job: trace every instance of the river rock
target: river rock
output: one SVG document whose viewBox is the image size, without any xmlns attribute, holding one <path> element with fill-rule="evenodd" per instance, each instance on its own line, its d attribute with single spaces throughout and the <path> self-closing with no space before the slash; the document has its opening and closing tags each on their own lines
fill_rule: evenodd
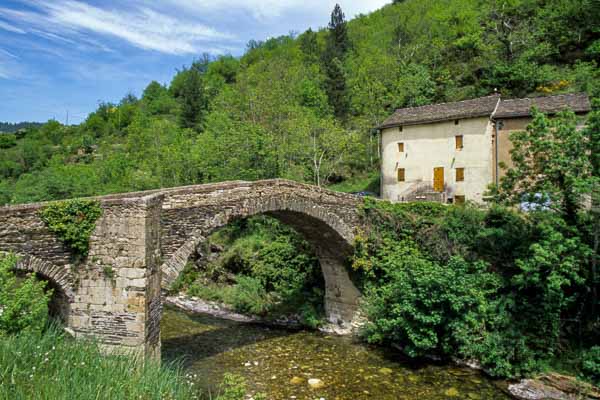
<svg viewBox="0 0 600 400">
<path fill-rule="evenodd" d="M 508 390 L 513 397 L 520 400 L 577 400 L 581 399 L 588 400 L 593 400 L 600 399 L 600 391 L 592 386 L 588 384 L 578 381 L 572 377 L 553 373 L 540 376 L 534 379 L 524 379 L 517 383 L 508 385 Z"/>
<path fill-rule="evenodd" d="M 325 385 L 323 381 L 319 379 L 313 378 L 312 378 L 308 380 L 308 385 L 313 389 L 319 389 L 324 387 Z"/>
<path fill-rule="evenodd" d="M 444 392 L 445 396 L 450 397 L 455 397 L 459 396 L 459 393 L 457 389 L 453 387 L 451 387 Z"/>
<path fill-rule="evenodd" d="M 290 380 L 290 384 L 296 385 L 301 384 L 304 382 L 304 379 L 300 377 L 295 376 Z"/>
<path fill-rule="evenodd" d="M 381 374 L 388 375 L 393 373 L 393 370 L 389 368 L 384 368 L 386 367 L 379 369 L 379 371 Z"/>
</svg>

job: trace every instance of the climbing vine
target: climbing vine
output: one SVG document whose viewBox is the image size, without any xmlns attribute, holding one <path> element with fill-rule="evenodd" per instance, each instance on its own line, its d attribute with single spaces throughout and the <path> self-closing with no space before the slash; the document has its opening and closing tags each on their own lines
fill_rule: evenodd
<svg viewBox="0 0 600 400">
<path fill-rule="evenodd" d="M 102 212 L 99 202 L 91 200 L 69 200 L 52 203 L 46 206 L 39 212 L 40 216 L 50 231 L 56 234 L 61 241 L 77 256 L 86 257 L 89 250 L 89 239 L 95 227 L 97 219 L 101 216 Z"/>
</svg>

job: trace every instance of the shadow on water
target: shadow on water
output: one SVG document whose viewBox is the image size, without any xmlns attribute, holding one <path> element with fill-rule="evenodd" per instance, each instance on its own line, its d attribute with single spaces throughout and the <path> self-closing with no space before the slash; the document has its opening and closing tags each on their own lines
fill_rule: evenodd
<svg viewBox="0 0 600 400">
<path fill-rule="evenodd" d="M 295 334 L 299 330 L 276 328 L 272 329 L 261 325 L 231 321 L 207 315 L 200 315 L 177 310 L 177 313 L 165 313 L 162 333 L 163 337 L 162 344 L 163 356 L 166 361 L 179 360 L 185 368 L 204 359 L 212 357 L 247 346 L 252 346 L 263 341 Z M 172 310 L 176 308 L 167 307 Z"/>
</svg>

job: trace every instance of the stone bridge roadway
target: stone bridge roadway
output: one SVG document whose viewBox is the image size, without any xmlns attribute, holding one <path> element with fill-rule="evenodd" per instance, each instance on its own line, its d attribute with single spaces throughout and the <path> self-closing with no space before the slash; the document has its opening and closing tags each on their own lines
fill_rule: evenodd
<svg viewBox="0 0 600 400">
<path fill-rule="evenodd" d="M 243 218 L 258 214 L 265 214 L 275 217 L 299 231 L 312 244 L 320 261 L 326 284 L 325 306 L 329 322 L 349 325 L 356 315 L 359 293 L 349 278 L 346 265 L 356 229 L 360 223 L 357 207 L 361 200 L 353 195 L 343 194 L 285 180 L 269 180 L 253 182 L 229 182 L 97 197 L 103 210 L 90 240 L 89 255 L 83 263 L 74 265 L 69 250 L 48 230 L 37 213 L 45 203 L 0 207 L 0 251 L 19 255 L 18 270 L 34 272 L 48 280 L 56 292 L 61 316 L 76 336 L 94 336 L 107 348 L 134 349 L 152 357 L 160 357 L 161 286 L 166 287 L 175 280 L 192 254 L 211 232 L 237 218 Z"/>
</svg>

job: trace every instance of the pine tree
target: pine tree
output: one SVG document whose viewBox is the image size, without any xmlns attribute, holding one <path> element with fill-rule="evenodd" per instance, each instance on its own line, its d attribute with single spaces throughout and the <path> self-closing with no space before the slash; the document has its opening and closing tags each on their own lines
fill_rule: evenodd
<svg viewBox="0 0 600 400">
<path fill-rule="evenodd" d="M 331 53 L 331 59 L 336 58 L 342 60 L 349 49 L 349 40 L 347 30 L 347 23 L 345 19 L 345 16 L 339 4 L 336 5 L 331 15 L 331 20 L 328 26 L 329 31 L 328 44 L 328 49 Z"/>
<path fill-rule="evenodd" d="M 181 88 L 181 92 L 178 99 L 180 103 L 181 111 L 180 117 L 182 126 L 186 128 L 192 128 L 200 131 L 204 115 L 207 109 L 207 100 L 205 95 L 204 84 L 201 69 L 194 64 L 189 70 L 185 71 L 184 82 Z"/>
<path fill-rule="evenodd" d="M 327 40 L 327 47 L 324 56 L 324 67 L 327 78 L 325 83 L 325 87 L 330 103 L 334 110 L 335 116 L 339 118 L 343 118 L 347 115 L 349 107 L 345 75 L 343 65 L 344 60 L 350 46 L 347 30 L 347 24 L 343 11 L 337 3 L 331 15 L 331 20 L 328 26 L 329 32 Z"/>
</svg>

